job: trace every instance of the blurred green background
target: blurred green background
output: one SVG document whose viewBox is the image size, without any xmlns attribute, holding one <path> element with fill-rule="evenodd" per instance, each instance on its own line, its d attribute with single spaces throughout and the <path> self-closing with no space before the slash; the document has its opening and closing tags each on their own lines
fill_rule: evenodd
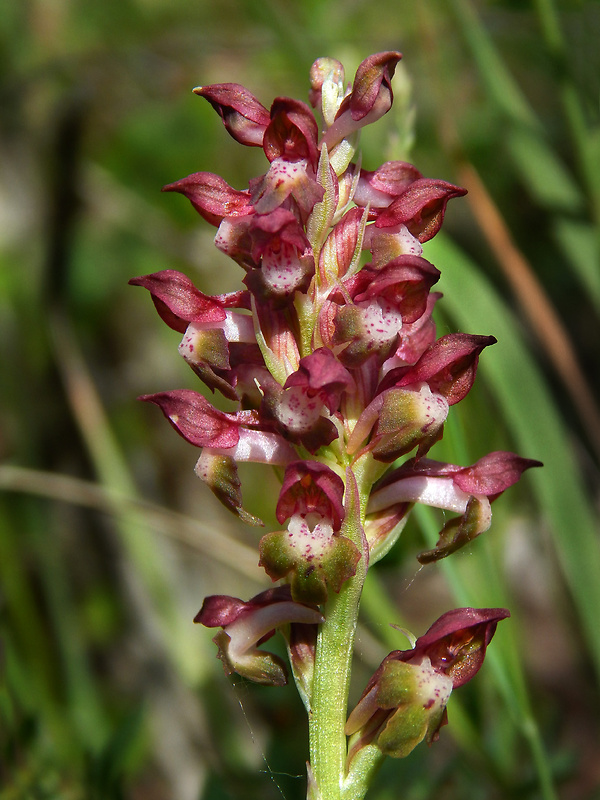
<svg viewBox="0 0 600 800">
<path fill-rule="evenodd" d="M 246 598 L 269 583 L 256 565 L 259 533 L 228 516 L 192 473 L 196 454 L 155 411 L 134 401 L 138 394 L 199 385 L 176 351 L 179 337 L 160 322 L 146 293 L 127 285 L 128 278 L 166 268 L 181 269 L 209 294 L 237 289 L 241 274 L 212 244 L 214 232 L 181 197 L 159 194 L 162 185 L 201 170 L 217 172 L 238 189 L 266 169 L 263 154 L 230 140 L 210 106 L 190 92 L 195 85 L 231 81 L 246 85 L 267 107 L 277 94 L 307 99 L 309 65 L 322 54 L 343 60 L 350 80 L 359 62 L 376 50 L 399 49 L 405 55 L 394 80 L 395 109 L 362 136 L 363 165 L 370 169 L 391 158 L 411 159 L 424 174 L 468 186 L 468 199 L 451 203 L 443 233 L 426 246 L 425 255 L 442 270 L 438 330 L 494 334 L 500 342 L 483 355 L 475 390 L 453 413 L 434 456 L 466 465 L 493 449 L 511 449 L 546 463 L 495 503 L 492 530 L 455 558 L 419 571 L 414 556 L 438 531 L 441 520 L 425 512 L 415 515 L 394 551 L 370 575 L 357 642 L 354 699 L 384 654 L 407 643 L 389 621 L 422 633 L 440 613 L 456 605 L 509 606 L 514 617 L 500 628 L 481 674 L 449 701 L 450 723 L 431 750 L 422 744 L 408 759 L 385 764 L 372 799 L 600 798 L 598 746 L 600 631 L 599 463 L 600 173 L 600 3 L 543 0 L 378 0 L 279 2 L 272 0 L 7 0 L 0 15 L 0 798 L 203 800 L 303 798 L 307 725 L 294 689 L 259 688 L 224 676 L 208 631 L 191 624 L 206 594 L 227 593 Z M 276 486 L 266 468 L 242 469 L 248 508 L 272 522 Z"/>
</svg>

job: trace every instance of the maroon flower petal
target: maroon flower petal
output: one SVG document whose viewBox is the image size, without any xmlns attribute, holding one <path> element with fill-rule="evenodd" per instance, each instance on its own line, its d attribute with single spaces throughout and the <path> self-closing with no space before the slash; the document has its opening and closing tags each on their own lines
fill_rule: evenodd
<svg viewBox="0 0 600 800">
<path fill-rule="evenodd" d="M 510 612 L 503 608 L 458 608 L 445 613 L 433 624 L 423 636 L 418 638 L 413 649 L 406 651 L 397 651 L 387 657 L 409 662 L 427 656 L 431 661 L 433 667 L 451 677 L 455 689 L 473 678 L 483 663 L 486 649 L 495 632 L 497 624 L 500 620 L 510 617 Z"/>
<path fill-rule="evenodd" d="M 245 601 L 235 597 L 224 595 L 212 595 L 205 598 L 201 609 L 194 618 L 194 622 L 209 627 L 223 627 L 253 611 L 274 603 L 291 601 L 291 591 L 289 586 L 279 586 L 268 589 Z"/>
<path fill-rule="evenodd" d="M 203 218 L 211 224 L 218 227 L 225 217 L 236 217 L 248 215 L 253 212 L 253 208 L 249 192 L 236 190 L 229 186 L 225 180 L 219 176 L 208 172 L 198 172 L 163 187 L 162 191 L 169 192 L 177 192 L 184 195 Z"/>
<path fill-rule="evenodd" d="M 411 184 L 423 177 L 419 170 L 410 163 L 399 161 L 392 161 L 385 163 L 375 171 L 361 170 L 357 188 L 353 199 L 357 205 L 364 206 L 368 203 L 374 208 L 386 208 L 395 198 L 404 193 Z"/>
<path fill-rule="evenodd" d="M 245 611 L 246 613 L 251 602 L 245 602 L 238 598 L 225 595 L 213 595 L 205 598 L 201 609 L 195 617 L 193 621 L 206 627 L 224 627 L 239 618 Z"/>
<path fill-rule="evenodd" d="M 466 195 L 466 190 L 442 180 L 421 178 L 416 180 L 384 210 L 380 213 L 375 223 L 376 227 L 381 228 L 395 227 L 402 224 L 423 243 L 432 238 L 439 230 L 442 224 L 447 203 L 450 198 Z"/>
<path fill-rule="evenodd" d="M 227 130 L 234 139 L 242 144 L 250 146 L 262 146 L 264 133 L 270 121 L 269 111 L 244 87 L 235 83 L 225 83 L 194 88 L 194 93 L 206 99 L 220 115 Z"/>
<path fill-rule="evenodd" d="M 284 97 L 274 99 L 270 112 L 271 119 L 264 135 L 263 146 L 266 156 L 271 162 L 279 158 L 284 158 L 289 161 L 307 160 L 315 169 L 319 158 L 317 142 L 318 138 L 318 126 L 310 107 L 303 102 Z"/>
<path fill-rule="evenodd" d="M 406 386 L 424 381 L 429 384 L 433 391 L 444 396 L 449 405 L 456 404 L 468 394 L 474 382 L 479 355 L 484 348 L 497 342 L 496 337 L 456 333 L 444 336 L 439 339 L 425 351 L 417 363 L 412 367 L 393 370 L 385 377 L 377 391 L 381 391 L 390 386 Z"/>
<path fill-rule="evenodd" d="M 300 253 L 309 249 L 310 244 L 302 227 L 292 211 L 280 207 L 269 213 L 265 214 L 256 214 L 252 219 L 249 231 L 252 243 L 252 257 L 257 263 L 268 249 L 279 249 L 283 243 L 290 246 Z"/>
<path fill-rule="evenodd" d="M 394 51 L 387 51 L 371 55 L 360 64 L 356 72 L 349 103 L 352 120 L 361 120 L 376 108 L 376 106 L 381 106 L 381 117 L 391 106 L 393 98 L 391 87 L 391 80 L 394 74 L 396 66 L 402 57 L 401 53 Z"/>
<path fill-rule="evenodd" d="M 393 99 L 391 81 L 401 54 L 393 50 L 372 55 L 360 64 L 357 70 L 351 93 L 344 98 L 337 112 L 334 122 L 324 135 L 323 142 L 330 151 L 342 140 L 361 128 L 377 120 L 390 110 Z"/>
<path fill-rule="evenodd" d="M 304 388 L 310 396 L 319 395 L 331 413 L 337 411 L 342 393 L 346 391 L 353 391 L 355 387 L 355 382 L 348 370 L 338 361 L 332 351 L 327 348 L 322 347 L 300 360 L 298 370 L 287 378 L 284 390 L 295 386 Z"/>
<path fill-rule="evenodd" d="M 485 495 L 491 500 L 495 499 L 501 493 L 519 480 L 523 472 L 530 468 L 543 466 L 542 462 L 524 458 L 512 453 L 503 451 L 495 451 L 483 457 L 470 467 L 465 468 L 456 473 L 453 477 L 454 482 L 466 493 L 476 495 Z"/>
<path fill-rule="evenodd" d="M 188 277 L 182 273 L 174 270 L 164 270 L 155 273 L 130 279 L 129 284 L 145 287 L 151 293 L 152 299 L 159 314 L 165 323 L 178 332 L 184 333 L 190 321 L 203 323 L 220 322 L 224 320 L 226 315 L 221 303 L 199 291 Z"/>
<path fill-rule="evenodd" d="M 180 435 L 192 444 L 198 447 L 223 448 L 234 447 L 239 440 L 239 423 L 232 420 L 229 415 L 217 410 L 200 394 L 191 390 L 177 390 L 141 396 L 137 399 L 157 405 L 171 424 Z"/>
</svg>

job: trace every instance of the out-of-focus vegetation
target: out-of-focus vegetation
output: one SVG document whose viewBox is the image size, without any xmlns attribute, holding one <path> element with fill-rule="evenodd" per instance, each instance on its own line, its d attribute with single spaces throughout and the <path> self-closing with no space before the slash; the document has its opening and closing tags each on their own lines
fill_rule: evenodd
<svg viewBox="0 0 600 800">
<path fill-rule="evenodd" d="M 363 165 L 372 170 L 385 159 L 409 157 L 424 173 L 468 186 L 469 198 L 451 203 L 444 231 L 424 253 L 442 270 L 439 329 L 496 335 L 500 342 L 483 355 L 476 389 L 453 413 L 435 456 L 466 465 L 492 449 L 511 449 L 546 463 L 495 503 L 494 526 L 463 555 L 418 571 L 413 555 L 437 532 L 439 521 L 419 514 L 368 583 L 358 643 L 355 696 L 388 649 L 407 646 L 390 621 L 422 633 L 439 614 L 454 605 L 509 606 L 514 616 L 498 632 L 481 675 L 449 701 L 450 725 L 431 749 L 422 746 L 406 761 L 386 763 L 373 792 L 373 800 L 444 798 L 590 798 L 599 796 L 600 548 L 598 523 L 600 248 L 600 6 L 597 2 L 419 0 L 287 0 L 103 0 L 7 0 L 0 15 L 0 371 L 2 427 L 0 462 L 0 799 L 228 800 L 303 796 L 307 725 L 294 690 L 256 687 L 225 678 L 207 631 L 191 624 L 205 594 L 223 593 L 247 597 L 269 582 L 256 566 L 257 533 L 230 519 L 193 474 L 194 453 L 151 409 L 134 402 L 140 393 L 199 385 L 176 353 L 177 335 L 161 324 L 146 294 L 127 285 L 128 278 L 166 268 L 181 269 L 209 294 L 237 289 L 240 273 L 212 247 L 213 231 L 182 198 L 159 194 L 162 185 L 199 170 L 218 172 L 239 189 L 265 169 L 262 154 L 231 141 L 209 105 L 190 93 L 195 84 L 241 81 L 268 106 L 276 94 L 306 98 L 308 69 L 316 57 L 329 54 L 345 62 L 348 77 L 370 52 L 399 48 L 405 55 L 395 79 L 395 109 L 363 137 Z M 244 471 L 248 506 L 271 521 L 275 485 L 259 467 Z"/>
</svg>

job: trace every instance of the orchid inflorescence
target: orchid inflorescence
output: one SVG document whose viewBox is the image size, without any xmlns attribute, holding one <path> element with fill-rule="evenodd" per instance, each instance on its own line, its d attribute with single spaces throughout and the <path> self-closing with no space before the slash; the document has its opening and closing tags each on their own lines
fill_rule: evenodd
<svg viewBox="0 0 600 800">
<path fill-rule="evenodd" d="M 158 406 L 178 433 L 201 450 L 195 471 L 227 508 L 248 524 L 263 525 L 243 505 L 237 462 L 255 462 L 278 466 L 283 481 L 274 512 L 281 529 L 265 534 L 260 542 L 260 564 L 276 585 L 248 601 L 222 595 L 207 597 L 195 621 L 220 630 L 215 639 L 225 670 L 263 684 L 286 684 L 287 669 L 281 658 L 259 646 L 279 630 L 285 637 L 292 672 L 310 718 L 309 798 L 361 798 L 382 755 L 405 756 L 422 740 L 433 742 L 446 719 L 447 696 L 477 673 L 498 621 L 510 615 L 505 609 L 458 609 L 443 615 L 409 650 L 390 653 L 370 680 L 360 700 L 346 721 L 348 678 L 360 594 L 367 569 L 386 554 L 398 538 L 415 502 L 454 512 L 441 531 L 436 546 L 418 555 L 421 564 L 440 560 L 466 545 L 491 525 L 490 503 L 537 462 L 506 452 L 492 452 L 467 468 L 428 459 L 428 451 L 441 438 L 449 409 L 471 390 L 481 352 L 496 341 L 492 336 L 451 333 L 437 338 L 432 312 L 440 295 L 431 291 L 441 274 L 423 255 L 423 245 L 439 231 L 448 201 L 466 191 L 445 181 L 425 178 L 412 164 L 393 160 L 370 172 L 356 158 L 360 129 L 384 116 L 393 104 L 391 81 L 401 53 L 385 52 L 370 56 L 359 65 L 352 87 L 345 85 L 343 65 L 331 58 L 319 58 L 310 70 L 310 104 L 319 111 L 320 125 L 308 104 L 278 96 L 268 111 L 246 88 L 230 82 L 194 89 L 216 109 L 230 135 L 244 146 L 262 147 L 270 165 L 265 174 L 250 181 L 248 190 L 236 190 L 214 173 L 198 172 L 163 188 L 186 196 L 201 216 L 217 228 L 215 245 L 244 269 L 243 290 L 207 297 L 184 274 L 169 269 L 130 281 L 149 290 L 162 320 L 183 336 L 178 350 L 205 385 L 236 405 L 232 412 L 217 410 L 203 394 L 190 390 L 168 391 L 141 397 Z"/>
</svg>

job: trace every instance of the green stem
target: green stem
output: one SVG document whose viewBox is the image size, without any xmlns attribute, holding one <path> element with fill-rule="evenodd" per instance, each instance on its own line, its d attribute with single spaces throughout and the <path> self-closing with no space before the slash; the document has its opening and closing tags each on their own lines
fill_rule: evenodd
<svg viewBox="0 0 600 800">
<path fill-rule="evenodd" d="M 309 723 L 310 764 L 317 791 L 316 795 L 309 790 L 310 800 L 341 800 L 347 752 L 345 728 L 354 638 L 358 616 L 360 598 L 368 564 L 367 548 L 362 526 L 370 485 L 362 469 L 357 488 L 354 482 L 354 475 L 349 469 L 346 490 L 346 514 L 341 533 L 351 539 L 363 554 L 358 564 L 356 574 L 344 584 L 339 594 L 331 594 L 324 608 L 325 621 L 320 627 L 316 650 Z"/>
<path fill-rule="evenodd" d="M 312 704 L 309 720 L 310 760 L 314 779 L 318 788 L 320 800 L 339 800 L 341 796 L 341 784 L 345 775 L 346 743 L 345 727 L 351 662 L 360 595 L 362 587 L 362 576 L 357 575 L 346 583 L 338 595 L 334 595 L 325 606 L 325 622 L 321 625 L 317 645 L 313 683 Z"/>
</svg>

